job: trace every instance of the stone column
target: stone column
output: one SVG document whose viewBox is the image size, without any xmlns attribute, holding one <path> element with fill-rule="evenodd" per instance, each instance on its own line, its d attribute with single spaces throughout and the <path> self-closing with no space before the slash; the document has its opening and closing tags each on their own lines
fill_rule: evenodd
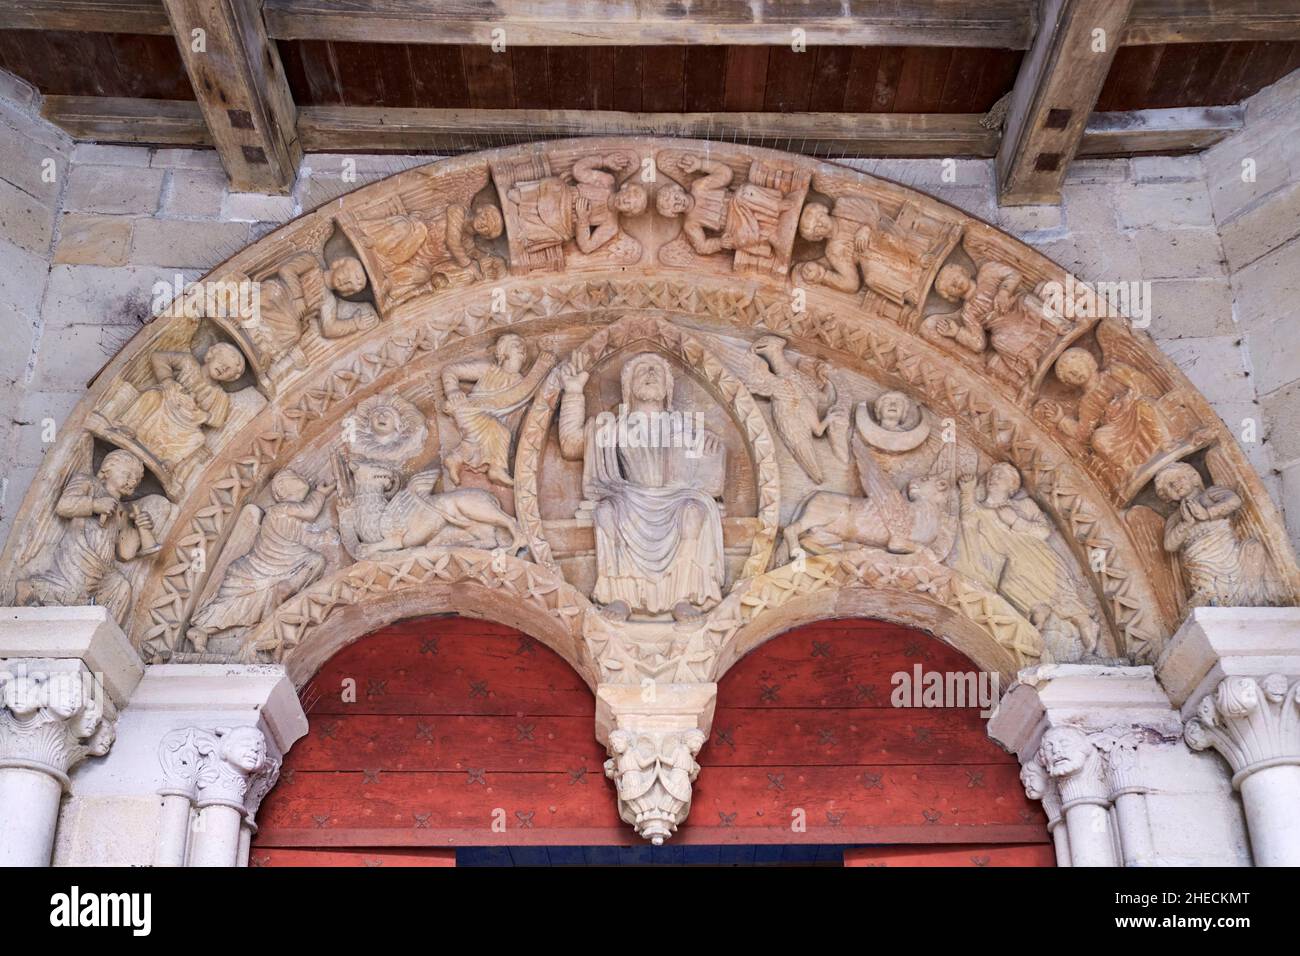
<svg viewBox="0 0 1300 956">
<path fill-rule="evenodd" d="M 1189 747 L 1220 753 L 1232 771 L 1232 785 L 1240 791 L 1254 862 L 1261 866 L 1300 866 L 1300 715 L 1297 702 L 1300 674 L 1300 608 L 1196 608 L 1184 623 L 1156 664 L 1159 677 L 1187 720 L 1185 738 Z"/>
<path fill-rule="evenodd" d="M 114 742 L 116 712 L 93 677 L 80 660 L 6 660 L 0 668 L 0 866 L 48 866 L 51 861 L 56 825 L 63 793 L 70 788 L 69 770 L 87 755 L 104 756 Z"/>
<path fill-rule="evenodd" d="M 1058 867 L 1067 867 L 1071 865 L 1068 831 L 1062 824 L 1061 798 L 1055 782 L 1048 774 L 1036 755 L 1023 765 L 1020 776 L 1027 796 L 1031 799 L 1040 801 L 1048 818 L 1048 833 L 1052 838 Z"/>
<path fill-rule="evenodd" d="M 1046 665 L 1022 671 L 989 721 L 989 735 L 1020 757 L 1026 794 L 1043 802 L 1060 865 L 1087 866 L 1141 865 L 1155 862 L 1138 765 L 1127 762 L 1137 756 L 1137 740 L 1174 741 L 1181 732 L 1181 719 L 1156 681 L 1152 667 L 1085 665 Z"/>
<path fill-rule="evenodd" d="M 88 756 L 103 757 L 114 744 L 118 711 L 140 679 L 143 668 L 129 642 L 103 607 L 63 608 L 0 608 L 0 866 L 49 866 L 51 860 L 63 796 L 73 789 L 71 771 Z"/>
<path fill-rule="evenodd" d="M 238 864 L 246 809 L 245 803 L 253 779 L 268 768 L 265 736 L 257 728 L 245 726 L 221 730 L 200 739 L 200 751 L 203 756 L 195 805 L 199 815 L 195 828 L 195 837 L 189 863 L 196 867 L 231 867 Z"/>
<path fill-rule="evenodd" d="M 155 848 L 154 865 L 161 867 L 181 867 L 185 865 L 187 848 L 194 802 L 196 798 L 201 757 L 197 736 L 203 733 L 195 728 L 184 728 L 167 734 L 159 747 L 159 760 L 163 768 L 164 786 L 158 792 L 162 801 L 157 842 Z"/>
<path fill-rule="evenodd" d="M 1272 674 L 1259 681 L 1249 677 L 1229 677 L 1220 682 L 1214 692 L 1201 700 L 1195 717 L 1188 721 L 1184 734 L 1188 745 L 1197 750 L 1214 749 L 1227 761 L 1233 772 L 1232 785 L 1240 791 L 1257 866 L 1300 866 L 1300 722 L 1297 699 L 1300 683 L 1291 683 L 1281 674 Z"/>
<path fill-rule="evenodd" d="M 1105 754 L 1105 779 L 1117 822 L 1119 849 L 1125 867 L 1152 865 L 1155 856 L 1145 796 L 1149 790 L 1141 770 L 1138 751 L 1142 736 L 1132 732 L 1115 734 L 1103 733 L 1093 738 L 1093 743 Z"/>
<path fill-rule="evenodd" d="M 707 738 L 713 717 L 718 685 L 710 684 L 654 684 L 645 686 L 602 684 L 597 687 L 597 737 L 611 755 L 605 764 L 605 774 L 615 782 L 621 819 L 634 827 L 639 835 L 660 846 L 686 818 L 691 808 L 692 785 L 701 770 L 695 758 Z"/>
</svg>

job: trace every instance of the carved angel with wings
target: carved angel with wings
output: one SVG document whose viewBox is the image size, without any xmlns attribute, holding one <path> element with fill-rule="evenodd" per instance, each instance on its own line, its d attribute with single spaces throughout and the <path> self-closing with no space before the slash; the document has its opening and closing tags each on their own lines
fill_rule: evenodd
<svg viewBox="0 0 1300 956">
<path fill-rule="evenodd" d="M 780 336 L 768 334 L 756 339 L 748 352 L 760 360 L 737 364 L 750 393 L 771 399 L 772 418 L 777 432 L 795 460 L 814 483 L 821 484 L 825 474 L 818 458 L 816 439 L 826 436 L 836 457 L 843 462 L 849 461 L 849 410 L 847 404 L 838 402 L 835 386 L 820 367 L 812 369 L 819 379 L 807 373 L 785 353 L 787 342 Z"/>
</svg>

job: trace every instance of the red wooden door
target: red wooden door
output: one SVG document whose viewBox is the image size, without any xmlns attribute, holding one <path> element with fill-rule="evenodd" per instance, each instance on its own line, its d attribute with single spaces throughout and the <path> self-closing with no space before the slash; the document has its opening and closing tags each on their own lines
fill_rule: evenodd
<svg viewBox="0 0 1300 956">
<path fill-rule="evenodd" d="M 641 842 L 618 817 L 611 784 L 603 775 L 604 751 L 593 738 L 594 702 L 590 691 L 557 655 L 527 636 L 503 626 L 457 617 L 406 621 L 370 635 L 332 658 L 303 692 L 312 730 L 288 755 L 280 783 L 264 802 L 251 860 L 272 865 L 418 863 L 422 851 L 459 846 L 634 845 Z M 693 844 L 870 844 L 874 851 L 845 856 L 899 865 L 925 865 L 916 848 L 953 846 L 946 866 L 970 859 L 1004 860 L 1018 846 L 1017 861 L 1050 860 L 1042 810 L 1023 796 L 1016 760 L 988 740 L 978 708 L 895 708 L 890 702 L 894 672 L 971 670 L 966 658 L 922 632 L 871 621 L 834 621 L 797 629 L 764 644 L 722 678 L 712 736 L 701 753 L 693 810 L 673 842 Z"/>
</svg>

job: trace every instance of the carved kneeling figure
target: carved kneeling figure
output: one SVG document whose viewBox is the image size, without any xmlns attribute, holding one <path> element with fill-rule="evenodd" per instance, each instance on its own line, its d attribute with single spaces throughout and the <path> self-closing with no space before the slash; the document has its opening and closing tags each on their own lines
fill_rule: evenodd
<svg viewBox="0 0 1300 956">
<path fill-rule="evenodd" d="M 814 555 L 856 547 L 880 548 L 896 554 L 914 554 L 938 539 L 948 516 L 947 505 L 949 482 L 941 477 L 932 475 L 911 480 L 907 486 L 907 508 L 904 514 L 892 515 L 873 497 L 862 498 L 834 492 L 816 491 L 804 498 L 784 532 L 788 552 L 792 556 L 800 549 Z"/>
</svg>

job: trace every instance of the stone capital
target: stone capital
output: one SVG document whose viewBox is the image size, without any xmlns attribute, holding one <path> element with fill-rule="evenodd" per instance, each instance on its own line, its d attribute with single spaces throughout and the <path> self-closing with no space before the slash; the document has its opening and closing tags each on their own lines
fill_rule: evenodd
<svg viewBox="0 0 1300 956">
<path fill-rule="evenodd" d="M 0 768 L 21 768 L 41 771 L 57 779 L 64 789 L 69 787 L 68 771 L 85 756 L 104 756 L 115 740 L 117 711 L 100 684 L 80 660 L 27 658 L 0 661 Z"/>
<path fill-rule="evenodd" d="M 1198 714 L 1203 700 L 1217 693 L 1227 679 L 1241 677 L 1259 682 L 1278 674 L 1289 683 L 1300 678 L 1300 607 L 1202 607 L 1193 610 L 1168 644 L 1156 664 L 1157 679 L 1186 720 Z"/>
<path fill-rule="evenodd" d="M 1300 681 L 1292 681 L 1280 674 L 1271 674 L 1260 679 L 1244 676 L 1234 676 L 1223 679 L 1212 692 L 1201 698 L 1195 716 L 1188 721 L 1185 730 L 1185 738 L 1189 746 L 1197 750 L 1214 749 L 1225 758 L 1233 772 L 1233 785 L 1239 789 L 1243 780 L 1251 774 L 1271 767 L 1300 764 L 1300 716 L 1297 695 L 1300 690 Z"/>
</svg>

